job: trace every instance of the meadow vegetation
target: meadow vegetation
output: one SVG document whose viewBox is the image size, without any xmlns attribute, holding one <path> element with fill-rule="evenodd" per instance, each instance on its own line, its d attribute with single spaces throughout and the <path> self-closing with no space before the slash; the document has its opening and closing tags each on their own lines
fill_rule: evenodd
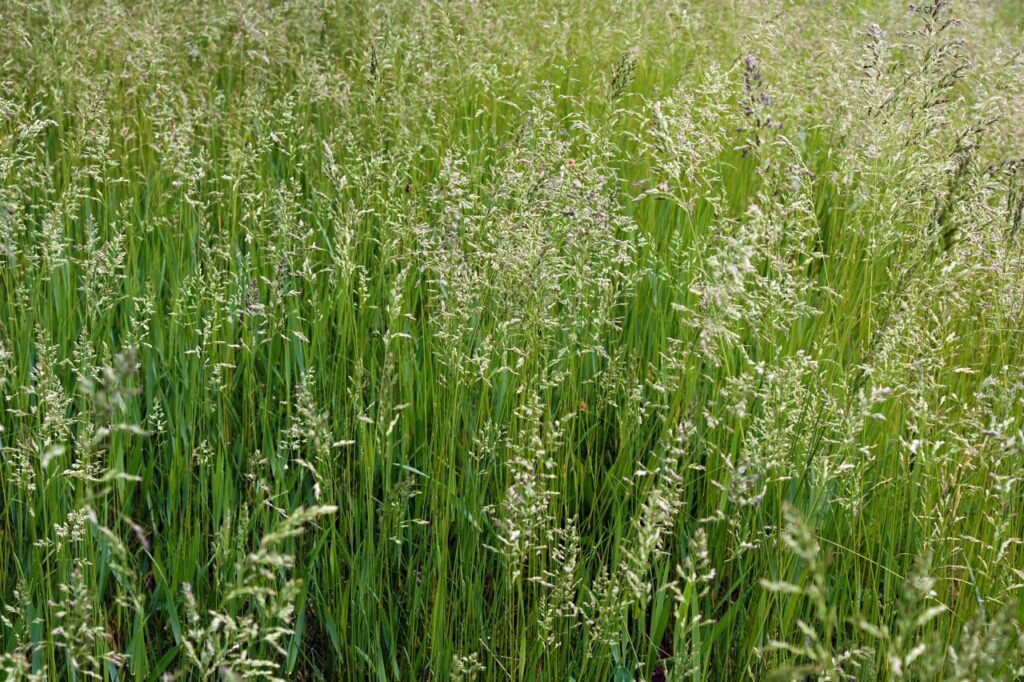
<svg viewBox="0 0 1024 682">
<path fill-rule="evenodd" d="M 877 680 L 1010 680 L 1024 675 L 1024 10 L 1013 0 L 784 2 L 777 0 L 0 0 L 0 676 L 7 680 Z"/>
</svg>

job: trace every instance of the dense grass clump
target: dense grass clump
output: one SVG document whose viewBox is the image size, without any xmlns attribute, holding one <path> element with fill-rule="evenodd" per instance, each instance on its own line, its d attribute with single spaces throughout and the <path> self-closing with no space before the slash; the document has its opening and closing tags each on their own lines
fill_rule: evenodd
<svg viewBox="0 0 1024 682">
<path fill-rule="evenodd" d="M 0 7 L 0 670 L 5 680 L 477 679 L 486 680 L 1009 680 L 1024 674 L 1024 9 L 1014 0 L 887 2 L 512 0 L 4 0 Z"/>
</svg>

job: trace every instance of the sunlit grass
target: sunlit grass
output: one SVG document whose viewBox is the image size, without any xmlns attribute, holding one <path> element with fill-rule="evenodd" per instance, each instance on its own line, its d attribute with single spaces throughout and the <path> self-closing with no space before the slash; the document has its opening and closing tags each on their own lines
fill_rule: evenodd
<svg viewBox="0 0 1024 682">
<path fill-rule="evenodd" d="M 1011 679 L 1024 673 L 1022 648 L 1024 345 L 1024 65 L 1019 2 L 905 3 L 387 1 L 33 2 L 0 4 L 0 556 L 0 668 L 9 679 L 246 679 Z"/>
</svg>

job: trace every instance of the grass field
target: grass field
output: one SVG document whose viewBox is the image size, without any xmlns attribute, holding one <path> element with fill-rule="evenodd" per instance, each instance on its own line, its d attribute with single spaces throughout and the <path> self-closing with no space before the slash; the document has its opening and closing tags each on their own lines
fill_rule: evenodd
<svg viewBox="0 0 1024 682">
<path fill-rule="evenodd" d="M 1010 680 L 1024 677 L 1024 8 L 1016 0 L 785 2 L 778 0 L 0 0 L 0 678 L 12 680 L 914 680 Z"/>
</svg>

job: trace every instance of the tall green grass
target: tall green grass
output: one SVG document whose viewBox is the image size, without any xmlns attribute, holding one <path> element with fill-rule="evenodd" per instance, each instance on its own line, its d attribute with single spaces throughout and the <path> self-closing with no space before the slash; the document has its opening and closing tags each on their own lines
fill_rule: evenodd
<svg viewBox="0 0 1024 682">
<path fill-rule="evenodd" d="M 9 0 L 0 7 L 0 669 L 7 679 L 482 679 L 549 680 L 820 679 L 1007 680 L 1023 675 L 1024 346 L 1024 44 L 1020 3 L 785 2 L 468 0 L 114 1 Z"/>
</svg>

